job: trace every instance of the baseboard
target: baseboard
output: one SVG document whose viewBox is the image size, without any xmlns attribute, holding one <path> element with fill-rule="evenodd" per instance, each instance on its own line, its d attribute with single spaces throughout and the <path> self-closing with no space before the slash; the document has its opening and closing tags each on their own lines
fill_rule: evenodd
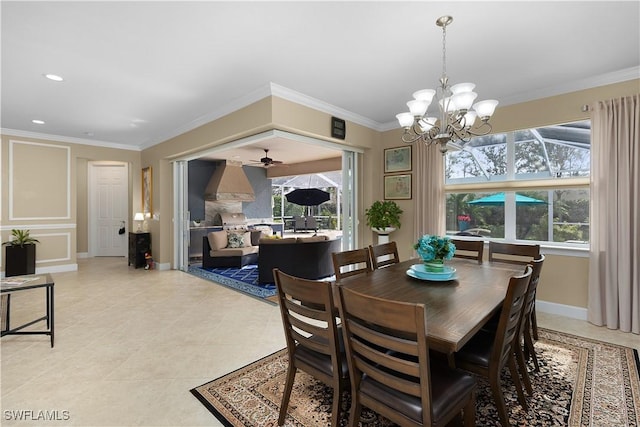
<svg viewBox="0 0 640 427">
<path fill-rule="evenodd" d="M 161 271 L 170 270 L 171 268 L 171 263 L 156 263 L 158 262 L 154 263 L 154 268 Z"/>
<path fill-rule="evenodd" d="M 78 259 L 82 259 L 89 258 L 89 256 L 88 252 L 85 252 L 81 253 L 77 253 L 76 256 Z"/>
<path fill-rule="evenodd" d="M 536 310 L 540 312 L 564 316 L 569 318 L 587 321 L 587 309 L 585 308 L 561 304 L 556 303 L 537 300 L 536 303 Z"/>
<path fill-rule="evenodd" d="M 59 265 L 46 267 L 42 267 L 36 268 L 36 274 L 51 273 L 56 273 L 74 271 L 78 270 L 78 264 L 67 264 L 65 265 Z"/>
</svg>

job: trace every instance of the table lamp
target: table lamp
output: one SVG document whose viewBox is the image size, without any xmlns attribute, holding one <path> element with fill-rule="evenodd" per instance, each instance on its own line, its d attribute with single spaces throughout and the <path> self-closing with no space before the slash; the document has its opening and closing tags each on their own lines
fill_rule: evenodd
<svg viewBox="0 0 640 427">
<path fill-rule="evenodd" d="M 134 216 L 134 221 L 138 221 L 137 232 L 141 232 L 141 222 L 145 220 L 144 215 L 144 214 L 140 212 L 136 212 Z"/>
</svg>

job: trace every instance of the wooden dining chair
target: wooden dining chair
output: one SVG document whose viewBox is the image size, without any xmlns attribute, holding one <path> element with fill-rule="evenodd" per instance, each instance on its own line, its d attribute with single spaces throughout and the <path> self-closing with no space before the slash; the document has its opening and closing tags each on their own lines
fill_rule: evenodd
<svg viewBox="0 0 640 427">
<path fill-rule="evenodd" d="M 331 253 L 334 267 L 334 272 L 337 282 L 342 278 L 373 271 L 369 250 L 368 248 L 358 249 Z"/>
<path fill-rule="evenodd" d="M 352 401 L 348 426 L 357 427 L 363 405 L 401 426 L 444 426 L 464 412 L 464 426 L 475 426 L 475 380 L 473 376 L 449 367 L 446 363 L 432 362 L 429 357 L 429 348 L 426 337 L 426 313 L 424 304 L 399 302 L 366 295 L 335 284 L 334 291 L 342 323 L 342 329 L 351 377 L 351 391 Z"/>
<path fill-rule="evenodd" d="M 540 245 L 500 243 L 502 242 L 489 241 L 489 262 L 501 262 L 524 265 L 528 264 L 534 259 L 538 258 L 540 254 Z M 532 312 L 532 329 L 534 339 L 538 340 L 538 329 L 535 308 Z"/>
<path fill-rule="evenodd" d="M 298 369 L 303 371 L 333 388 L 333 400 L 331 418 L 331 426 L 339 426 L 340 403 L 343 392 L 349 388 L 349 376 L 342 338 L 336 323 L 337 308 L 334 303 L 331 282 L 309 280 L 295 277 L 274 269 L 274 278 L 278 294 L 278 301 L 282 317 L 289 359 L 288 371 L 278 419 L 278 425 L 283 425 L 285 420 L 296 373 Z"/>
<path fill-rule="evenodd" d="M 502 427 L 509 427 L 508 416 L 500 381 L 502 369 L 508 365 L 518 395 L 518 399 L 525 412 L 528 408 L 516 366 L 515 347 L 518 343 L 518 336 L 522 313 L 526 299 L 526 295 L 532 272 L 532 268 L 527 266 L 524 275 L 511 277 L 496 331 L 481 330 L 455 354 L 455 366 L 488 378 Z"/>
<path fill-rule="evenodd" d="M 391 242 L 374 245 L 370 245 L 369 250 L 373 269 L 377 269 L 385 267 L 392 264 L 398 263 L 400 262 L 397 247 L 396 241 L 389 241 Z"/>
<path fill-rule="evenodd" d="M 480 265 L 483 261 L 484 247 L 484 240 L 469 240 L 451 239 L 456 248 L 454 255 L 454 257 L 468 259 L 472 259 L 477 260 Z"/>
<path fill-rule="evenodd" d="M 523 359 L 532 359 L 536 372 L 539 372 L 539 364 L 536 355 L 533 340 L 533 324 L 535 305 L 536 294 L 540 276 L 545 258 L 544 254 L 540 254 L 539 258 L 532 261 L 530 265 L 532 266 L 532 273 L 528 291 L 521 323 L 521 338 L 523 341 L 524 348 Z M 526 368 L 521 366 L 521 370 Z"/>
</svg>

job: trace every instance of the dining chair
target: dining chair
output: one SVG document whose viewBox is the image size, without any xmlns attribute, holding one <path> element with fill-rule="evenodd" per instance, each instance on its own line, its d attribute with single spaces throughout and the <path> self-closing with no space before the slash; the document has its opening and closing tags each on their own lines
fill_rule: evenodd
<svg viewBox="0 0 640 427">
<path fill-rule="evenodd" d="M 400 262 L 397 247 L 396 241 L 389 241 L 391 242 L 374 245 L 370 245 L 369 250 L 373 269 L 377 269 L 385 267 L 392 264 L 398 263 Z"/>
<path fill-rule="evenodd" d="M 519 402 L 526 412 L 528 408 L 516 366 L 515 348 L 517 344 L 519 329 L 522 313 L 525 303 L 526 295 L 532 272 L 532 268 L 527 266 L 523 275 L 511 277 L 509 283 L 496 331 L 489 331 L 482 329 L 466 344 L 455 354 L 455 366 L 488 378 L 502 427 L 509 427 L 507 411 L 500 381 L 502 371 L 507 364 L 516 388 Z"/>
<path fill-rule="evenodd" d="M 538 258 L 540 254 L 540 245 L 500 243 L 502 242 L 489 241 L 489 262 L 501 262 L 524 265 L 528 264 L 534 259 Z M 535 308 L 532 312 L 532 326 L 533 336 L 536 341 L 538 338 L 538 329 Z"/>
<path fill-rule="evenodd" d="M 332 253 L 332 257 L 336 279 L 338 281 L 342 278 L 373 271 L 369 250 L 368 248 L 362 248 L 360 249 L 350 250 Z"/>
<path fill-rule="evenodd" d="M 456 248 L 454 255 L 454 257 L 458 258 L 471 259 L 477 260 L 480 265 L 483 261 L 484 247 L 484 240 L 469 240 L 451 239 Z"/>
<path fill-rule="evenodd" d="M 274 268 L 274 276 L 286 339 L 289 361 L 286 381 L 278 418 L 278 425 L 283 425 L 285 420 L 296 373 L 298 369 L 303 371 L 333 388 L 333 400 L 331 418 L 331 426 L 339 426 L 340 403 L 343 392 L 349 388 L 349 376 L 342 335 L 339 331 L 336 322 L 337 309 L 334 303 L 331 282 L 309 280 L 295 277 Z"/>
<path fill-rule="evenodd" d="M 524 353 L 521 354 L 522 358 L 521 361 L 532 359 L 536 372 L 539 372 L 539 364 L 536 355 L 533 340 L 533 322 L 535 306 L 535 301 L 538 283 L 545 257 L 542 253 L 539 257 L 531 262 L 532 272 L 530 283 L 527 292 L 527 296 L 521 322 L 521 337 L 524 347 Z M 521 369 L 527 370 L 521 364 Z"/>
<path fill-rule="evenodd" d="M 349 426 L 357 427 L 363 405 L 401 426 L 444 426 L 454 419 L 458 419 L 462 411 L 465 427 L 475 426 L 475 394 L 476 382 L 472 375 L 451 368 L 445 363 L 430 360 L 426 332 L 427 327 L 425 306 L 421 304 L 393 301 L 363 294 L 342 286 L 334 284 L 334 292 L 342 322 L 342 329 L 351 379 L 351 404 Z"/>
</svg>

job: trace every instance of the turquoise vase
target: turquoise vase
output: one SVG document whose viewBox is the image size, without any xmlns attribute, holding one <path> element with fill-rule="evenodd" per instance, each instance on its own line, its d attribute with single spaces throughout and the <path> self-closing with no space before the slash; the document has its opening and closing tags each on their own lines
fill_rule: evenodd
<svg viewBox="0 0 640 427">
<path fill-rule="evenodd" d="M 444 270 L 444 260 L 442 259 L 433 259 L 435 260 L 425 261 L 424 260 L 424 264 L 427 272 L 443 272 Z"/>
</svg>

